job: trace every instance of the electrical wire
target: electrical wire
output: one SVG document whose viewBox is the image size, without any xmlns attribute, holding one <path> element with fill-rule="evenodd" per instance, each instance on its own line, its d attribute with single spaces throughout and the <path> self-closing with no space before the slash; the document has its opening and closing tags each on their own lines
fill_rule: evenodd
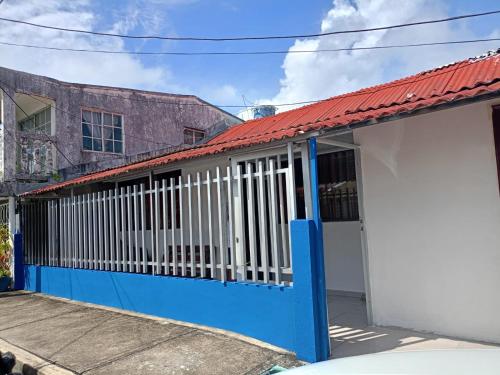
<svg viewBox="0 0 500 375">
<path fill-rule="evenodd" d="M 248 108 L 244 105 L 242 105 L 211 104 L 206 102 L 202 103 L 182 103 L 178 101 L 172 102 L 148 99 L 142 99 L 130 97 L 124 98 L 116 95 L 100 93 L 100 95 L 112 98 L 137 102 L 177 106 L 179 107 L 184 106 L 194 106 L 222 108 L 233 108 L 237 109 L 242 108 Z M 414 79 L 412 83 L 420 82 L 443 74 L 447 74 L 467 67 L 475 62 L 475 59 L 471 59 L 465 63 L 459 64 L 452 70 L 446 70 L 431 76 L 422 73 L 438 70 L 434 69 L 425 72 L 421 72 L 416 76 L 420 76 Z M 313 104 L 329 100 L 330 98 L 322 98 L 324 99 L 297 101 L 298 102 L 280 103 L 270 103 L 268 104 L 277 107 L 284 107 L 304 105 Z M 344 98 L 353 97 L 366 94 L 368 88 L 360 92 L 360 90 L 349 93 L 338 95 Z M 408 81 L 401 82 L 398 80 L 391 83 L 384 84 L 384 89 L 403 86 L 408 84 Z M 48 80 L 41 81 L 41 76 L 38 80 L 39 83 L 51 84 L 56 86 L 59 83 Z M 500 48 L 495 52 L 500 54 Z M 451 65 L 456 63 L 446 64 Z"/>
<path fill-rule="evenodd" d="M 0 85 L 0 88 L 27 117 L 30 117 L 7 92 Z M 16 138 L 8 129 L 4 127 L 4 129 L 10 137 L 17 145 L 21 147 L 23 146 Z M 51 142 L 54 146 L 68 161 L 74 168 L 76 165 L 72 163 L 60 149 L 56 145 L 53 141 L 47 138 L 46 140 Z M 98 160 L 100 162 L 116 159 L 123 157 L 125 155 L 113 155 L 110 157 Z M 32 160 L 43 169 L 47 170 L 47 164 L 41 162 L 35 159 Z M 63 110 L 54 106 L 50 103 L 49 105 L 57 110 L 65 112 L 71 116 L 79 116 Z M 166 143 L 153 142 L 160 145 L 170 147 L 175 147 L 180 146 Z M 28 94 L 27 95 L 40 102 L 44 104 L 48 104 L 34 95 Z M 162 148 L 155 149 L 150 152 L 156 152 L 166 147 Z M 138 138 L 145 141 L 150 141 L 152 140 L 147 140 Z M 124 135 L 131 136 L 126 134 Z"/>
<path fill-rule="evenodd" d="M 26 25 L 33 27 L 68 32 L 100 36 L 115 37 L 129 39 L 145 39 L 164 40 L 187 41 L 209 41 L 214 42 L 237 41 L 260 40 L 289 39 L 301 39 L 321 37 L 335 35 L 357 33 L 394 29 L 422 25 L 441 23 L 477 17 L 492 15 L 500 13 L 500 10 L 494 10 L 492 11 L 461 15 L 452 17 L 430 20 L 405 23 L 393 25 L 369 28 L 345 30 L 328 32 L 324 33 L 306 34 L 262 36 L 217 37 L 193 37 L 146 35 L 136 35 L 113 33 L 100 32 L 85 30 L 68 28 L 46 25 L 25 21 L 0 17 L 0 21 Z"/>
<path fill-rule="evenodd" d="M 54 105 L 50 103 L 47 103 L 39 98 L 35 95 L 31 94 L 25 94 L 38 101 L 43 104 L 47 105 L 55 109 L 56 110 L 67 114 L 73 118 L 75 118 L 79 119 L 80 115 L 78 112 L 78 114 L 72 113 Z M 170 146 L 177 146 L 170 143 L 160 142 L 159 142 L 155 140 L 138 137 L 134 135 L 123 132 L 123 134 L 129 137 L 133 138 L 147 142 L 169 147 Z M 10 88 L 10 89 L 14 90 L 14 88 L 2 82 L 3 85 Z"/>
<path fill-rule="evenodd" d="M 16 140 L 15 136 L 4 126 L 3 129 L 10 138 L 15 143 L 21 148 L 26 145 L 21 144 L 20 142 Z M 42 163 L 40 160 L 36 160 L 33 156 L 33 159 L 32 159 L 34 163 L 39 165 L 42 169 L 43 170 L 48 171 L 52 169 L 53 168 L 47 168 L 47 164 L 46 163 Z M 11 182 L 16 180 L 14 179 L 15 180 L 11 180 Z"/>
<path fill-rule="evenodd" d="M 432 42 L 408 44 L 390 45 L 366 47 L 339 48 L 333 49 L 303 50 L 281 50 L 259 51 L 245 51 L 223 52 L 218 51 L 200 52 L 183 52 L 161 51 L 120 51 L 93 49 L 82 49 L 46 46 L 27 44 L 21 44 L 10 42 L 0 41 L 0 45 L 47 50 L 105 54 L 131 55 L 154 56 L 162 55 L 175 56 L 230 56 L 253 55 L 267 55 L 290 54 L 300 54 L 338 52 L 343 52 L 392 49 L 399 48 L 408 48 L 432 46 L 479 43 L 495 41 L 500 41 L 500 38 L 486 38 L 482 39 L 478 39 L 451 41 Z"/>
<path fill-rule="evenodd" d="M 74 167 L 76 166 L 60 149 L 54 141 L 53 143 L 52 141 L 46 134 L 42 133 L 40 133 L 47 137 L 46 140 L 52 142 L 54 146 L 59 153 Z M 0 87 L 7 97 L 11 98 L 10 99 L 15 105 L 17 107 L 24 113 L 26 117 L 30 117 L 29 116 L 25 110 L 14 100 L 11 95 L 7 93 L 7 92 L 4 88 L 0 86 Z"/>
<path fill-rule="evenodd" d="M 122 132 L 125 136 L 133 138 L 147 142 L 169 147 L 174 145 L 170 143 L 160 142 L 154 141 L 156 140 L 142 138 L 128 133 L 125 133 L 122 129 Z M 80 117 L 80 113 L 76 114 L 77 113 L 72 113 L 49 103 L 50 106 L 56 110 L 67 114 L 75 119 L 79 119 Z M 40 99 L 36 97 L 37 96 L 30 94 L 26 94 L 36 100 L 40 101 L 39 102 L 47 104 Z"/>
<path fill-rule="evenodd" d="M 2 128 L 6 133 L 12 140 L 15 143 L 21 148 L 26 145 L 21 144 L 16 138 L 15 135 L 11 133 L 11 131 L 4 126 Z M 33 158 L 33 162 L 37 164 L 41 167 L 46 171 L 48 171 L 47 164 L 43 163 L 40 161 Z M 0 89 L 4 92 L 5 92 L 3 88 L 1 86 Z M 14 181 L 16 180 L 11 180 Z"/>
</svg>

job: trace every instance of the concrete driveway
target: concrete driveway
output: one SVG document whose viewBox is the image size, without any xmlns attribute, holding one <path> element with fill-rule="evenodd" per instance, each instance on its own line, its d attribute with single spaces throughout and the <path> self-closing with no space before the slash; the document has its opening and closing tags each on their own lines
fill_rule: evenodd
<svg viewBox="0 0 500 375">
<path fill-rule="evenodd" d="M 63 369 L 76 374 L 210 374 L 259 374 L 274 365 L 290 368 L 300 365 L 293 355 L 248 338 L 223 332 L 122 311 L 114 309 L 99 308 L 91 305 L 60 300 L 41 295 L 18 292 L 0 295 L 0 352 L 12 348 L 22 349 L 38 360 L 34 367 L 45 368 L 45 374 L 50 369 Z"/>
</svg>

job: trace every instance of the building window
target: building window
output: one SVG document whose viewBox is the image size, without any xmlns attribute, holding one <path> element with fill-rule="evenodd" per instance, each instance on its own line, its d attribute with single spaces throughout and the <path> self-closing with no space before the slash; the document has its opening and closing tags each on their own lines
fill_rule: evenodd
<svg viewBox="0 0 500 375">
<path fill-rule="evenodd" d="M 318 175 L 320 208 L 321 218 L 323 222 L 349 221 L 355 221 L 359 220 L 354 152 L 351 150 L 318 155 Z M 296 160 L 295 164 L 297 193 L 297 213 L 299 218 L 305 218 L 305 206 L 302 173 L 302 165 L 300 160 Z"/>
<path fill-rule="evenodd" d="M 188 128 L 184 128 L 184 144 L 191 144 L 189 145 L 195 144 L 199 142 L 205 137 L 205 133 L 204 131 Z"/>
<path fill-rule="evenodd" d="M 51 134 L 51 106 L 47 106 L 41 110 L 23 119 L 18 122 L 18 128 L 20 131 L 31 132 L 42 132 L 46 134 Z"/>
<path fill-rule="evenodd" d="M 499 189 L 500 187 L 500 106 L 496 106 L 494 107 L 493 108 L 493 127 L 494 143 L 496 155 L 497 167 L 497 173 L 499 184 Z"/>
<path fill-rule="evenodd" d="M 114 153 L 123 153 L 123 133 L 122 129 L 123 125 L 123 119 L 121 115 L 98 111 L 82 110 L 82 123 L 83 145 L 83 150 Z"/>
</svg>

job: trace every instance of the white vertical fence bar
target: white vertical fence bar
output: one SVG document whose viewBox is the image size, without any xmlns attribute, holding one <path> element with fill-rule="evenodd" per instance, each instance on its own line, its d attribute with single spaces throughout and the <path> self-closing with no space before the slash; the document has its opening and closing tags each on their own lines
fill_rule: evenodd
<svg viewBox="0 0 500 375">
<path fill-rule="evenodd" d="M 60 240 L 61 262 L 61 267 L 66 267 L 66 259 L 65 254 L 66 250 L 65 239 L 65 226 L 67 222 L 65 212 L 65 197 L 60 200 L 59 212 L 60 210 L 60 234 L 61 232 Z M 30 236 L 31 238 L 32 231 L 33 221 L 29 224 L 30 230 Z M 30 217 L 34 217 L 31 213 Z M 30 204 L 30 211 L 32 206 Z M 30 240 L 30 247 L 32 245 Z M 33 255 L 33 249 L 31 253 Z"/>
<path fill-rule="evenodd" d="M 103 226 L 104 232 L 104 267 L 105 271 L 110 269 L 109 250 L 109 222 L 110 222 L 108 214 L 109 211 L 108 192 L 104 190 L 103 195 L 104 220 L 103 224 L 105 225 Z"/>
<path fill-rule="evenodd" d="M 139 205 L 138 186 L 134 184 L 133 189 L 133 206 L 134 218 L 133 223 L 134 233 L 135 255 L 135 263 L 134 272 L 139 273 L 140 271 L 140 255 L 139 248 L 140 250 L 139 243 Z"/>
<path fill-rule="evenodd" d="M 98 224 L 98 239 L 99 243 L 98 248 L 99 249 L 98 254 L 98 259 L 99 269 L 102 270 L 104 269 L 103 258 L 103 227 L 102 206 L 102 192 L 98 192 L 97 196 Z"/>
<path fill-rule="evenodd" d="M 168 228 L 169 214 L 168 199 L 167 182 L 164 178 L 162 181 L 162 190 L 163 198 L 162 202 L 163 214 L 163 252 L 164 272 L 165 276 L 169 274 L 170 264 L 170 253 L 168 245 Z"/>
<path fill-rule="evenodd" d="M 73 193 L 70 199 L 70 235 L 71 243 L 70 241 L 71 255 L 72 261 L 71 263 L 73 268 L 77 268 L 77 245 L 76 222 L 76 202 Z"/>
<path fill-rule="evenodd" d="M 203 240 L 203 235 L 202 202 L 202 186 L 201 173 L 197 171 L 197 192 L 198 214 L 199 250 L 200 256 L 200 274 L 202 278 L 206 277 L 205 253 L 205 248 Z"/>
<path fill-rule="evenodd" d="M 225 241 L 223 233 L 223 220 L 222 216 L 224 207 L 222 201 L 222 184 L 220 172 L 220 167 L 217 167 L 216 170 L 217 198 L 217 204 L 216 206 L 218 214 L 218 221 L 219 243 L 219 254 L 221 269 L 221 280 L 226 282 L 226 272 L 227 268 L 226 257 L 226 250 Z"/>
<path fill-rule="evenodd" d="M 127 185 L 126 192 L 126 204 L 127 208 L 126 215 L 126 227 L 127 233 L 128 253 L 127 260 L 127 268 L 128 272 L 133 272 L 133 248 L 132 225 L 132 204 L 131 187 Z"/>
<path fill-rule="evenodd" d="M 160 227 L 161 229 L 160 222 L 160 202 L 159 185 L 159 181 L 154 181 L 154 193 L 155 197 L 154 201 L 155 223 L 154 228 L 155 226 L 155 249 L 154 256 L 153 267 L 156 267 L 156 274 L 162 274 L 161 270 L 160 245 Z M 153 230 L 153 223 L 152 225 L 152 232 Z"/>
<path fill-rule="evenodd" d="M 72 198 L 65 198 L 65 205 L 64 207 L 65 215 L 65 265 L 66 267 L 70 267 L 72 266 L 71 261 L 71 247 L 70 242 L 71 244 L 70 230 L 71 226 L 70 209 L 70 199 Z"/>
<path fill-rule="evenodd" d="M 115 237 L 116 239 L 115 230 L 115 220 L 116 218 L 114 206 L 115 202 L 115 190 L 109 190 L 109 201 L 108 205 L 109 225 L 109 238 L 110 244 L 109 255 L 110 267 L 109 267 L 111 271 L 115 271 L 116 264 L 115 263 L 116 246 Z"/>
<path fill-rule="evenodd" d="M 278 185 L 279 213 L 280 222 L 281 240 L 281 244 L 283 264 L 285 268 L 289 268 L 289 254 L 288 237 L 286 225 L 287 221 L 285 217 L 285 211 L 283 183 L 283 175 L 277 173 Z M 278 169 L 281 169 L 281 157 L 279 154 L 277 158 Z"/>
<path fill-rule="evenodd" d="M 254 211 L 254 186 L 253 175 L 252 170 L 253 168 L 251 163 L 246 163 L 247 189 L 247 203 L 248 225 L 249 240 L 250 256 L 250 265 L 252 272 L 252 280 L 256 283 L 258 280 L 258 267 L 257 260 L 256 237 L 256 231 Z"/>
<path fill-rule="evenodd" d="M 238 272 L 240 275 L 240 277 L 244 282 L 247 278 L 247 270 L 246 247 L 246 240 L 244 231 L 245 225 L 244 204 L 243 187 L 244 181 L 242 175 L 242 167 L 239 163 L 236 168 L 236 183 L 238 203 L 238 207 L 239 211 L 237 220 L 235 219 L 235 233 L 237 230 L 239 234 L 238 241 L 239 244 L 238 249 L 238 262 L 235 260 L 239 268 Z"/>
<path fill-rule="evenodd" d="M 258 165 L 258 200 L 259 222 L 260 250 L 261 260 L 261 264 L 263 272 L 264 283 L 269 283 L 269 273 L 268 250 L 267 234 L 266 205 L 266 198 L 264 182 L 265 178 L 263 166 L 263 162 L 259 160 Z"/>
<path fill-rule="evenodd" d="M 142 255 L 142 272 L 147 274 L 148 266 L 148 261 L 146 245 L 145 237 L 146 235 L 146 204 L 145 185 L 141 183 L 140 187 L 141 203 L 141 233 Z"/>
<path fill-rule="evenodd" d="M 184 210 L 183 203 L 184 205 L 183 194 L 183 183 L 182 176 L 179 176 L 179 225 L 180 229 L 179 234 L 180 238 L 181 260 L 181 266 L 182 276 L 186 276 L 186 270 L 187 272 L 186 263 L 186 254 L 184 230 Z"/>
<path fill-rule="evenodd" d="M 52 240 L 52 219 L 51 215 L 52 211 L 51 212 L 52 206 L 52 201 L 48 201 L 48 212 L 47 216 L 48 234 L 49 252 L 48 257 L 48 265 L 52 267 L 52 251 L 53 247 Z"/>
<path fill-rule="evenodd" d="M 232 280 L 236 280 L 236 259 L 235 238 L 235 234 L 233 228 L 234 217 L 233 206 L 233 180 L 231 171 L 231 167 L 227 166 L 227 194 L 228 216 L 228 236 L 227 236 L 229 244 L 230 252 L 231 278 Z"/>
<path fill-rule="evenodd" d="M 151 178 L 150 177 L 149 201 L 150 213 L 150 230 L 151 252 L 151 268 L 153 275 L 155 272 L 155 250 L 155 245 L 154 230 L 155 226 L 154 213 L 154 206 L 155 202 L 154 198 L 155 198 L 153 193 L 154 191 L 154 186 Z"/>
<path fill-rule="evenodd" d="M 269 201 L 270 207 L 270 218 L 269 223 L 271 230 L 271 239 L 272 259 L 272 263 L 274 271 L 275 277 L 275 283 L 280 285 L 281 281 L 281 271 L 279 259 L 278 238 L 278 233 L 277 227 L 278 223 L 277 216 L 276 188 L 276 174 L 274 160 L 270 159 L 269 162 L 268 189 L 269 187 L 270 197 Z"/>
<path fill-rule="evenodd" d="M 97 209 L 97 196 L 94 192 L 92 195 L 92 211 L 93 241 L 92 245 L 93 251 L 93 260 L 92 258 L 93 269 L 98 269 L 98 229 L 97 224 L 98 226 Z"/>
<path fill-rule="evenodd" d="M 115 222 L 115 235 L 116 257 L 116 268 L 118 272 L 122 270 L 121 253 L 120 230 L 120 193 L 119 188 L 115 186 L 114 200 Z"/>
<path fill-rule="evenodd" d="M 207 201 L 208 221 L 209 243 L 210 261 L 211 277 L 212 279 L 216 278 L 216 267 L 215 250 L 213 241 L 212 224 L 212 204 L 211 187 L 212 181 L 210 172 L 208 169 L 207 174 Z"/>
<path fill-rule="evenodd" d="M 171 204 L 171 235 L 172 253 L 173 271 L 173 275 L 178 275 L 177 251 L 175 235 L 176 225 L 176 209 L 175 186 L 175 179 L 171 177 L 170 182 Z"/>
<path fill-rule="evenodd" d="M 72 193 L 71 202 L 71 230 L 72 228 L 71 234 L 72 242 L 71 240 L 72 256 L 72 265 L 74 269 L 78 266 L 78 247 L 77 224 L 77 219 L 76 202 L 76 198 Z"/>
<path fill-rule="evenodd" d="M 126 200 L 125 194 L 126 190 L 123 186 L 121 189 L 120 201 L 121 217 L 121 223 L 120 227 L 121 233 L 121 267 L 124 272 L 128 272 L 128 268 L 126 260 L 127 256 L 126 255 L 127 248 L 126 235 L 126 219 L 125 198 Z"/>
<path fill-rule="evenodd" d="M 89 193 L 87 196 L 87 206 L 88 228 L 88 264 L 88 268 L 90 269 L 94 269 L 94 252 L 93 229 L 93 210 L 92 195 Z"/>
<path fill-rule="evenodd" d="M 193 238 L 193 223 L 192 200 L 192 187 L 191 174 L 188 174 L 187 179 L 187 190 L 188 212 L 188 226 L 189 230 L 188 235 L 189 242 L 190 260 L 190 276 L 193 277 L 196 275 L 196 271 L 195 252 Z"/>
<path fill-rule="evenodd" d="M 84 262 L 83 231 L 84 224 L 83 219 L 83 196 L 78 196 L 77 198 L 78 216 L 78 225 L 79 257 L 78 255 L 79 261 L 79 268 L 83 268 L 84 266 Z"/>
</svg>

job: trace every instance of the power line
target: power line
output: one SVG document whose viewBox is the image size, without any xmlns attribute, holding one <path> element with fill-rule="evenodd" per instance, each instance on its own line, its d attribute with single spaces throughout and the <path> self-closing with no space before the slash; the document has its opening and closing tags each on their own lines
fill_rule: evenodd
<svg viewBox="0 0 500 375">
<path fill-rule="evenodd" d="M 28 44 L 21 44 L 10 42 L 0 41 L 0 45 L 46 50 L 63 51 L 89 53 L 109 54 L 155 56 L 161 55 L 176 56 L 221 56 L 244 55 L 266 55 L 289 54 L 306 54 L 311 53 L 346 52 L 353 51 L 376 50 L 392 49 L 399 48 L 408 48 L 432 46 L 449 45 L 478 43 L 496 41 L 500 41 L 500 38 L 486 38 L 479 39 L 448 41 L 420 43 L 407 44 L 389 45 L 366 47 L 339 48 L 333 49 L 303 50 L 281 50 L 259 51 L 245 51 L 223 52 L 218 51 L 200 52 L 183 52 L 161 51 L 120 51 L 93 49 L 82 49 L 58 47 L 44 46 Z"/>
<path fill-rule="evenodd" d="M 75 165 L 60 149 L 57 145 L 56 142 L 52 142 L 53 141 L 49 139 L 51 138 L 46 138 L 46 140 L 51 142 L 53 143 L 54 146 L 57 150 L 71 165 L 71 166 L 75 167 Z M 3 87 L 0 87 L 2 90 L 10 99 L 15 105 L 17 107 L 24 113 L 26 117 L 30 117 L 29 116 L 25 110 L 12 98 Z M 45 135 L 46 134 L 42 133 L 40 134 L 44 134 Z"/>
<path fill-rule="evenodd" d="M 246 108 L 246 105 L 229 105 L 221 104 L 199 103 L 190 103 L 172 102 L 156 100 L 134 98 L 130 97 L 124 98 L 117 95 L 113 95 L 103 93 L 99 95 L 122 100 L 128 100 L 138 102 L 153 103 L 158 104 L 178 106 L 203 106 L 225 108 Z M 446 74 L 465 68 L 475 62 L 473 58 L 463 64 L 453 63 L 447 65 L 458 64 L 453 70 L 448 70 L 432 75 L 427 74 L 413 80 L 411 83 L 421 82 L 439 75 Z M 322 98 L 324 99 L 297 101 L 298 102 L 280 103 L 268 103 L 271 105 L 278 107 L 285 107 L 302 105 L 313 104 L 331 99 L 329 98 Z M 349 93 L 337 95 L 340 97 L 344 98 L 357 96 L 366 94 L 366 90 L 371 88 L 367 88 L 360 92 L 360 90 Z M 384 89 L 403 86 L 408 84 L 408 81 L 401 82 L 398 80 L 391 83 L 384 84 Z M 55 85 L 58 83 L 48 80 L 42 82 Z M 500 48 L 498 51 L 492 53 L 500 53 Z M 429 71 L 437 70 L 435 68 Z M 418 74 L 424 73 L 423 71 Z"/>
<path fill-rule="evenodd" d="M 20 143 L 7 127 L 3 126 L 3 128 L 2 129 L 7 133 L 14 143 L 16 143 L 21 149 L 24 145 Z M 40 162 L 42 161 L 36 160 L 33 156 L 33 162 L 37 164 L 41 167 L 46 171 L 53 170 L 53 168 L 47 168 L 47 164 L 45 163 Z M 6 95 L 10 97 L 1 86 L 0 88 L 1 90 L 6 93 Z M 1 1 L 0 3 L 1 5 Z"/>
<path fill-rule="evenodd" d="M 125 136 L 152 143 L 165 146 L 174 146 L 173 144 L 154 141 L 156 140 L 142 138 L 128 133 L 125 133 L 122 129 L 122 132 Z M 67 114 L 73 118 L 79 119 L 80 118 L 80 114 L 72 113 L 49 103 L 48 105 L 56 110 Z M 38 98 L 34 95 L 30 94 L 25 94 L 40 102 L 46 104 L 45 102 Z"/>
<path fill-rule="evenodd" d="M 115 99 L 146 103 L 151 103 L 176 106 L 194 106 L 209 107 L 232 108 L 246 108 L 246 105 L 230 105 L 220 104 L 200 103 L 172 102 L 148 99 L 142 99 L 130 97 L 126 98 L 116 95 L 101 93 L 100 95 Z M 431 75 L 426 74 L 412 80 L 411 83 L 421 82 L 439 75 L 451 73 L 464 68 L 474 63 L 474 59 L 462 63 L 464 64 L 452 63 L 447 65 L 458 64 L 453 70 L 447 70 Z M 329 100 L 331 98 L 324 98 L 322 99 L 301 101 L 285 103 L 268 103 L 271 105 L 278 107 L 282 107 L 303 105 L 312 104 Z M 357 91 L 338 95 L 340 97 L 344 98 L 357 96 L 366 94 L 366 90 L 370 89 L 369 87 L 361 92 Z M 398 80 L 395 82 L 384 84 L 384 89 L 403 86 L 408 84 L 408 81 L 401 82 Z M 38 79 L 38 82 L 42 82 L 47 84 L 58 85 L 58 83 L 47 80 Z M 500 53 L 500 49 L 498 49 L 495 53 Z M 429 71 L 437 70 L 435 68 Z M 423 71 L 418 74 L 424 73 Z"/>
<path fill-rule="evenodd" d="M 72 113 L 61 108 L 51 104 L 52 103 L 47 103 L 36 96 L 32 94 L 25 94 L 36 100 L 57 110 L 61 112 L 65 113 L 74 118 L 79 118 L 81 114 Z M 174 144 L 162 142 L 158 142 L 155 140 L 142 138 L 128 133 L 125 133 L 123 130 L 123 134 L 129 137 L 148 142 L 153 143 L 164 146 L 175 146 Z M 12 89 L 14 89 L 14 88 L 4 83 L 2 83 L 3 85 L 8 87 Z"/>
<path fill-rule="evenodd" d="M 14 135 L 8 129 L 4 127 L 4 130 L 14 142 L 15 143 L 21 148 L 25 146 L 18 141 L 17 141 Z M 47 168 L 47 164 L 46 163 L 42 163 L 40 160 L 36 160 L 34 156 L 33 158 L 33 162 L 39 165 L 43 169 L 47 172 L 48 171 L 53 170 L 53 168 Z M 0 3 L 1 5 L 1 1 Z"/>
<path fill-rule="evenodd" d="M 414 22 L 378 27 L 335 31 L 323 33 L 286 35 L 260 36 L 221 37 L 220 38 L 210 37 L 195 37 L 144 35 L 136 35 L 113 33 L 100 32 L 85 30 L 68 28 L 46 25 L 25 21 L 0 17 L 1 21 L 9 22 L 19 24 L 27 25 L 32 27 L 84 34 L 100 36 L 114 37 L 130 39 L 145 39 L 164 40 L 187 41 L 210 41 L 214 42 L 235 41 L 262 40 L 285 39 L 300 39 L 329 36 L 334 35 L 367 32 L 401 28 L 421 25 L 432 24 L 447 22 L 476 17 L 491 15 L 500 13 L 500 9 L 486 12 L 469 14 L 439 19 Z"/>
<path fill-rule="evenodd" d="M 30 117 L 7 92 L 0 85 L 0 88 L 27 117 Z M 76 165 L 70 161 L 62 151 L 58 148 L 56 144 L 49 139 L 46 139 L 51 142 L 54 146 L 63 156 L 70 163 L 72 167 L 76 167 Z M 4 127 L 4 129 L 16 144 L 21 147 L 24 145 L 17 141 L 15 137 L 8 129 Z M 112 155 L 114 156 L 96 161 L 99 162 L 108 161 L 108 160 L 121 158 L 125 155 Z M 34 159 L 33 161 L 47 171 L 47 164 L 41 162 Z M 49 104 L 49 106 L 57 110 L 62 111 L 72 116 L 78 116 L 76 115 Z M 167 143 L 152 142 L 163 146 L 172 147 L 176 147 L 179 145 L 175 145 Z M 27 95 L 40 102 L 44 104 L 48 104 L 32 94 L 27 94 Z M 151 151 L 151 152 L 155 152 L 162 149 L 158 148 Z M 147 139 L 137 138 L 146 141 L 152 141 Z M 131 136 L 125 133 L 124 133 L 126 136 Z"/>
</svg>

